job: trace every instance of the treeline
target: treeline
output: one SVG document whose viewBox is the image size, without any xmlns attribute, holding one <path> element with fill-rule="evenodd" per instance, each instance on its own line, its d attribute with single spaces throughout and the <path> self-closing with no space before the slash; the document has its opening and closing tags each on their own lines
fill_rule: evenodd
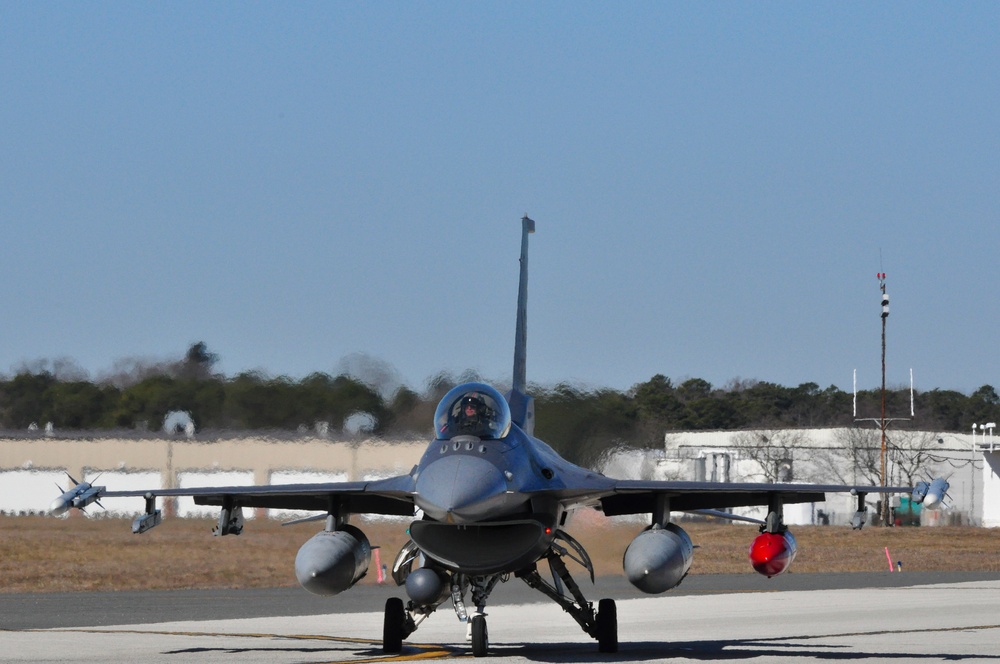
<svg viewBox="0 0 1000 664">
<path fill-rule="evenodd" d="M 315 373 L 299 380 L 250 372 L 228 377 L 211 372 L 216 359 L 201 343 L 193 345 L 183 360 L 142 369 L 127 380 L 64 378 L 46 370 L 24 371 L 0 381 L 0 429 L 21 430 L 51 422 L 56 430 L 160 429 L 168 412 L 187 411 L 199 430 L 315 430 L 316 423 L 325 423 L 335 436 L 352 415 L 361 413 L 375 436 L 429 435 L 435 404 L 449 388 L 476 376 L 440 374 L 420 393 L 403 386 L 386 398 L 375 388 L 351 376 Z M 677 384 L 659 373 L 626 391 L 581 388 L 567 384 L 531 387 L 536 400 L 536 434 L 570 460 L 588 464 L 612 446 L 660 447 L 665 431 L 846 426 L 853 424 L 853 395 L 834 386 L 823 389 L 811 382 L 792 388 L 765 382 L 735 380 L 720 388 L 696 377 Z M 911 422 L 893 425 L 925 430 L 965 432 L 975 423 L 1000 422 L 1000 395 L 987 384 L 969 395 L 947 390 L 920 391 L 913 396 L 916 415 Z M 908 388 L 888 390 L 886 405 L 887 417 L 910 417 L 910 394 Z M 878 418 L 881 411 L 881 394 L 877 389 L 857 393 L 857 417 Z"/>
<path fill-rule="evenodd" d="M 675 386 L 668 377 L 658 374 L 624 392 L 609 390 L 581 390 L 564 384 L 536 391 L 536 433 L 564 455 L 585 462 L 595 459 L 610 446 L 658 448 L 664 444 L 664 434 L 672 431 L 761 429 L 851 426 L 855 424 L 853 394 L 832 386 L 822 390 L 815 382 L 789 387 L 767 382 L 734 380 L 719 389 L 700 378 L 687 379 Z M 913 403 L 915 416 L 908 421 L 894 423 L 893 427 L 944 432 L 965 432 L 975 423 L 997 422 L 1000 415 L 1000 397 L 992 386 L 985 385 L 968 396 L 950 389 L 914 392 Z M 897 388 L 886 392 L 886 417 L 910 418 L 910 388 Z M 858 391 L 856 409 L 858 419 L 879 418 L 881 413 L 881 390 Z"/>
</svg>

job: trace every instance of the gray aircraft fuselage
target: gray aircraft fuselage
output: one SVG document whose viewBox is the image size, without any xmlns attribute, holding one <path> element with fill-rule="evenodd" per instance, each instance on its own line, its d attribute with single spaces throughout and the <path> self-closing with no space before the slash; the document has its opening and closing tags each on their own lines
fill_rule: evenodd
<svg viewBox="0 0 1000 664">
<path fill-rule="evenodd" d="M 573 491 L 592 494 L 596 491 L 610 490 L 614 483 L 598 473 L 575 466 L 562 458 L 545 443 L 528 435 L 515 424 L 503 438 L 490 440 L 468 435 L 432 441 L 411 476 L 414 481 L 414 502 L 424 513 L 424 519 L 411 524 L 411 537 L 426 554 L 450 570 L 467 574 L 487 574 L 518 571 L 539 558 L 547 551 L 565 514 L 565 499 L 572 500 Z M 466 384 L 469 390 L 493 390 L 482 384 Z"/>
</svg>

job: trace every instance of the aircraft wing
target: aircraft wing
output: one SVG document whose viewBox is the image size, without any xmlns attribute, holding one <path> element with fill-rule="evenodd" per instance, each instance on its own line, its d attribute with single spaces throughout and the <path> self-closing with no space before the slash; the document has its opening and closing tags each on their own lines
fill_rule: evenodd
<svg viewBox="0 0 1000 664">
<path fill-rule="evenodd" d="M 654 512 L 657 501 L 667 498 L 670 511 L 688 511 L 746 506 L 768 505 L 776 498 L 787 504 L 824 501 L 827 493 L 867 494 L 872 493 L 911 493 L 912 487 L 883 487 L 856 485 L 782 483 L 737 483 L 670 481 L 618 480 L 613 483 L 613 489 L 600 497 L 600 505 L 606 515 L 611 516 Z"/>
<path fill-rule="evenodd" d="M 313 511 L 335 511 L 343 513 L 362 513 L 409 516 L 414 515 L 413 482 L 409 475 L 374 481 L 216 487 L 206 487 L 175 489 L 158 489 L 123 491 L 99 491 L 91 497 L 90 501 L 108 498 L 137 497 L 151 498 L 190 496 L 197 505 L 254 507 L 278 509 L 295 509 Z"/>
</svg>

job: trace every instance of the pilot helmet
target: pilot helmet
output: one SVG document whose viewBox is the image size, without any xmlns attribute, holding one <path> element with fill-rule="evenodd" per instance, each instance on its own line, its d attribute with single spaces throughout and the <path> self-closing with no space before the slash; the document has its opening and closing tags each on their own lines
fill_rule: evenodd
<svg viewBox="0 0 1000 664">
<path fill-rule="evenodd" d="M 511 423 L 510 411 L 505 399 L 493 387 L 480 383 L 467 383 L 454 388 L 446 394 L 439 404 L 435 416 L 436 438 L 446 440 L 459 435 L 470 435 L 485 439 L 499 439 L 507 436 Z"/>
<path fill-rule="evenodd" d="M 472 393 L 462 397 L 459 415 L 460 419 L 467 421 L 473 420 L 477 422 L 486 412 L 487 407 L 482 397 L 477 393 Z"/>
</svg>

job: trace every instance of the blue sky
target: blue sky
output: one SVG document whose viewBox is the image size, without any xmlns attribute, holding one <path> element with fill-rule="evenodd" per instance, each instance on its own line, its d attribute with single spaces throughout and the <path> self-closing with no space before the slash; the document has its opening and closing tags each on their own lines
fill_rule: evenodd
<svg viewBox="0 0 1000 664">
<path fill-rule="evenodd" d="M 879 384 L 879 270 L 889 274 L 888 381 L 903 385 L 912 366 L 917 388 L 972 389 L 1000 382 L 995 258 L 1000 241 L 1000 6 L 996 3 L 146 3 L 2 3 L 0 7 L 0 330 L 0 371 L 9 374 L 27 361 L 70 357 L 95 378 L 122 358 L 176 359 L 194 341 L 205 340 L 227 375 L 251 369 L 298 377 L 343 366 L 343 358 L 361 353 L 388 363 L 414 388 L 438 371 L 474 369 L 491 380 L 510 378 L 520 216 L 527 212 L 539 225 L 531 247 L 528 380 L 626 388 L 657 373 L 724 384 L 735 378 L 850 388 L 854 368 L 861 388 Z"/>
</svg>

